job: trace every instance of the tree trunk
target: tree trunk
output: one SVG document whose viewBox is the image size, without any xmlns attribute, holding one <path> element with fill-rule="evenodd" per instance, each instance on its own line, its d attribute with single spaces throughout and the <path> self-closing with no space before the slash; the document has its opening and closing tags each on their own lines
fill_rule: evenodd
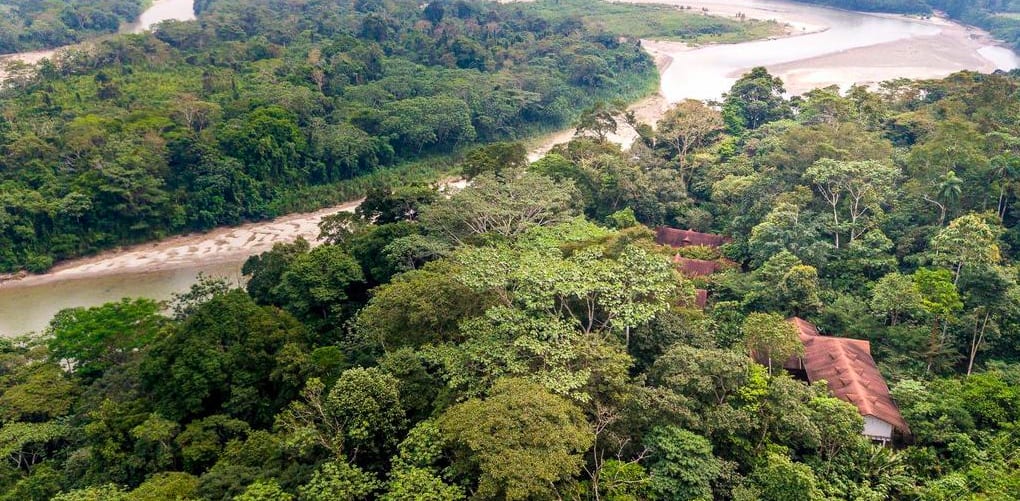
<svg viewBox="0 0 1020 501">
<path fill-rule="evenodd" d="M 832 205 L 833 209 L 834 223 L 834 230 L 835 248 L 839 249 L 840 245 L 839 232 L 839 222 L 837 205 Z"/>
<path fill-rule="evenodd" d="M 932 368 L 937 350 L 936 346 L 938 338 L 938 321 L 936 320 L 932 327 L 930 334 L 928 354 L 927 355 L 927 363 L 925 372 L 926 374 L 930 372 Z"/>
<path fill-rule="evenodd" d="M 1000 190 L 999 200 L 998 203 L 997 214 L 1000 219 L 1000 224 L 1005 215 L 1006 207 L 1006 203 L 1008 199 L 1006 195 L 1006 190 L 1004 186 Z"/>
<path fill-rule="evenodd" d="M 972 374 L 973 368 L 976 358 L 976 356 L 984 339 L 985 334 L 988 321 L 991 313 L 987 310 L 986 312 L 979 332 L 975 327 L 975 333 L 972 339 L 967 371 L 968 376 Z"/>
</svg>

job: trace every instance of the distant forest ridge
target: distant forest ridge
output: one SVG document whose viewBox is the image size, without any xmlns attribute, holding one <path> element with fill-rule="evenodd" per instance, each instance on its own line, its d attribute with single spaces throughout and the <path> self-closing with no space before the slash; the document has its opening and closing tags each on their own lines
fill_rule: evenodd
<svg viewBox="0 0 1020 501">
<path fill-rule="evenodd" d="M 79 42 L 96 35 L 116 32 L 122 23 L 134 21 L 142 11 L 144 0 L 0 0 L 0 54 L 4 54 L 52 48 Z"/>
<path fill-rule="evenodd" d="M 805 3 L 817 4 L 852 10 L 912 14 L 929 14 L 936 10 L 945 12 L 953 19 L 988 30 L 997 38 L 1003 40 L 1015 49 L 1020 49 L 1020 0 L 800 0 Z"/>
<path fill-rule="evenodd" d="M 317 208 L 361 197 L 370 184 L 391 184 L 396 176 L 434 179 L 460 154 L 476 144 L 519 139 L 572 124 L 583 110 L 598 102 L 629 101 L 654 91 L 658 79 L 653 61 L 634 38 L 644 35 L 698 42 L 737 41 L 772 36 L 777 24 L 718 18 L 647 5 L 616 5 L 575 0 L 508 4 L 471 1 L 432 1 L 425 7 L 413 0 L 200 0 L 195 3 L 196 21 L 167 21 L 152 33 L 103 38 L 87 50 L 70 50 L 33 72 L 24 71 L 7 79 L 0 98 L 0 272 L 45 270 L 57 261 L 120 245 Z"/>
<path fill-rule="evenodd" d="M 53 262 L 117 245 L 319 207 L 359 196 L 342 186 L 361 186 L 377 168 L 420 163 L 431 157 L 450 155 L 474 143 L 517 139 L 540 130 L 566 126 L 597 100 L 633 99 L 655 89 L 655 66 L 636 41 L 622 42 L 617 34 L 576 22 L 549 22 L 533 6 L 470 2 L 432 2 L 423 10 L 416 1 L 362 1 L 310 0 L 297 7 L 285 1 L 221 0 L 198 3 L 198 22 L 165 22 L 155 33 L 111 38 L 86 51 L 73 51 L 40 68 L 40 75 L 12 78 L 0 93 L 4 112 L 0 117 L 0 271 L 46 270 Z"/>
</svg>

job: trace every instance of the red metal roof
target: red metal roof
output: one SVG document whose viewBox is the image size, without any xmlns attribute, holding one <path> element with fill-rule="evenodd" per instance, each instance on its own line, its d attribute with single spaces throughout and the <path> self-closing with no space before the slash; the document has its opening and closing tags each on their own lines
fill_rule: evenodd
<svg viewBox="0 0 1020 501">
<path fill-rule="evenodd" d="M 704 309 L 707 304 L 708 295 L 708 291 L 704 289 L 696 289 L 695 300 L 695 305 L 700 309 Z"/>
<path fill-rule="evenodd" d="M 788 361 L 783 367 L 801 369 L 805 371 L 810 382 L 825 380 L 834 396 L 855 405 L 863 416 L 872 416 L 882 420 L 904 433 L 909 433 L 909 428 L 892 399 L 887 385 L 870 353 L 870 342 L 863 340 L 820 335 L 814 325 L 797 317 L 788 319 L 797 329 L 806 351 L 802 357 Z"/>
<path fill-rule="evenodd" d="M 656 242 L 661 245 L 668 245 L 675 248 L 698 245 L 713 247 L 718 247 L 732 240 L 728 237 L 714 234 L 702 233 L 690 230 L 685 230 L 666 227 L 658 227 L 656 230 Z"/>
<path fill-rule="evenodd" d="M 695 295 L 691 298 L 683 298 L 678 304 L 681 306 L 689 308 L 696 308 L 702 310 L 707 306 L 708 291 L 704 289 L 695 289 Z"/>
<path fill-rule="evenodd" d="M 798 332 L 802 341 L 804 341 L 820 334 L 816 327 L 816 326 L 805 320 L 798 317 L 793 317 L 787 320 L 787 321 L 794 325 Z"/>
<path fill-rule="evenodd" d="M 678 265 L 679 271 L 689 278 L 693 278 L 712 274 L 720 268 L 720 264 L 716 261 L 699 260 L 686 258 L 677 255 L 673 257 L 673 262 Z"/>
</svg>

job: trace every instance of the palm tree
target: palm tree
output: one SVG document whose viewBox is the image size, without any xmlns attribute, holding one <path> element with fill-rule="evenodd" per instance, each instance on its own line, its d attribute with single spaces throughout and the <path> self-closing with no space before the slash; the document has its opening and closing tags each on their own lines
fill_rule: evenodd
<svg viewBox="0 0 1020 501">
<path fill-rule="evenodd" d="M 948 208 L 958 202 L 962 194 L 962 190 L 963 180 L 956 175 L 955 171 L 950 170 L 935 183 L 936 193 L 934 199 L 930 198 L 925 194 L 923 198 L 927 201 L 936 205 L 940 210 L 939 227 L 944 224 L 946 217 Z"/>
<path fill-rule="evenodd" d="M 941 179 L 938 188 L 938 197 L 948 205 L 957 203 L 962 193 L 963 181 L 956 175 L 955 171 L 948 171 L 945 176 Z"/>
</svg>

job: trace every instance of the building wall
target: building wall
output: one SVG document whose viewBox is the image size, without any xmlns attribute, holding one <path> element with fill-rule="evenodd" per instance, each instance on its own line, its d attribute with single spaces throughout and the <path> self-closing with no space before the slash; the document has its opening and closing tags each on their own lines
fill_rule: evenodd
<svg viewBox="0 0 1020 501">
<path fill-rule="evenodd" d="M 893 425 L 873 416 L 864 416 L 864 427 L 863 434 L 871 438 L 885 440 L 891 440 L 893 432 Z"/>
</svg>

